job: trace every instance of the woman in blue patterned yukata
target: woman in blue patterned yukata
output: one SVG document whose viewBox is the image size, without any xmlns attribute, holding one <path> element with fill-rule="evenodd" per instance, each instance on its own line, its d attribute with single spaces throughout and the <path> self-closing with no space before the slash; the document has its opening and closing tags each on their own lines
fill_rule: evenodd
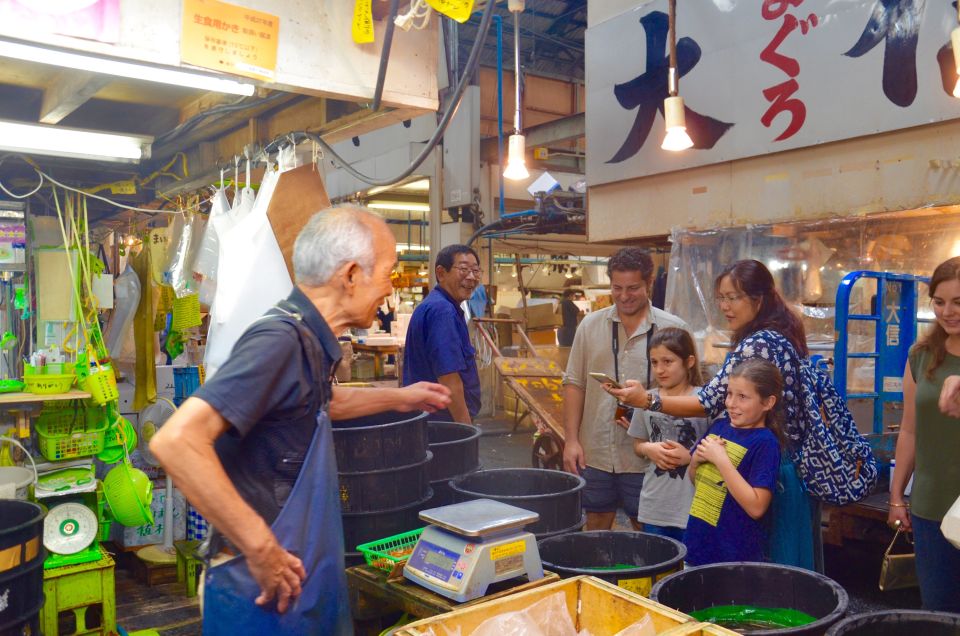
<svg viewBox="0 0 960 636">
<path fill-rule="evenodd" d="M 677 417 L 717 417 L 724 413 L 729 373 L 742 361 L 757 358 L 769 361 L 779 369 L 784 381 L 783 405 L 787 443 L 780 468 L 777 490 L 773 498 L 767 557 L 772 562 L 822 571 L 822 544 L 820 538 L 820 505 L 805 493 L 791 457 L 804 435 L 806 419 L 802 411 L 800 360 L 808 355 L 804 328 L 799 318 L 787 305 L 777 290 L 772 274 L 760 261 L 742 259 L 724 270 L 716 279 L 715 300 L 733 334 L 734 349 L 729 353 L 719 373 L 694 396 L 660 396 L 647 392 L 641 384 L 629 379 L 621 391 L 608 386 L 608 391 L 622 402 L 631 406 L 665 413 Z"/>
</svg>

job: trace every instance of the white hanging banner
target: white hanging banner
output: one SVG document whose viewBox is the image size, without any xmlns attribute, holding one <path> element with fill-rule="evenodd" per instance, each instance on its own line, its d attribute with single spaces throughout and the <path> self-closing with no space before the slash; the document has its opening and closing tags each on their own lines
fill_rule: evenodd
<svg viewBox="0 0 960 636">
<path fill-rule="evenodd" d="M 930 0 L 701 0 L 677 3 L 677 44 L 680 93 L 686 104 L 686 125 L 696 147 L 678 154 L 660 149 L 664 133 L 663 100 L 667 96 L 668 50 L 667 0 L 653 0 L 589 28 L 585 34 L 587 93 L 586 130 L 590 145 L 587 161 L 588 183 L 596 185 L 926 124 L 960 117 L 960 100 L 951 96 L 957 77 L 950 45 L 950 31 L 958 25 L 956 3 Z"/>
</svg>

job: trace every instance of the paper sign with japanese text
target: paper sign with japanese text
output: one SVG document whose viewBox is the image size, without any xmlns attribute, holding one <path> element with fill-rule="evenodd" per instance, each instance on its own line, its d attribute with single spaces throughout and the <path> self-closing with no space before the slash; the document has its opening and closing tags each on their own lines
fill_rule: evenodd
<svg viewBox="0 0 960 636">
<path fill-rule="evenodd" d="M 352 25 L 352 36 L 355 43 L 362 44 L 370 43 L 374 42 L 374 34 L 372 8 L 372 0 L 355 0 L 354 11 Z"/>
<path fill-rule="evenodd" d="M 467 22 L 473 10 L 474 0 L 426 0 L 427 4 L 436 11 L 453 19 L 461 23 Z"/>
<path fill-rule="evenodd" d="M 950 31 L 957 26 L 957 9 L 951 1 L 909 0 L 776 0 L 677 2 L 676 30 L 679 95 L 684 98 L 686 127 L 695 146 L 679 154 L 663 150 L 664 100 L 668 94 L 669 21 L 667 0 L 634 1 L 635 7 L 590 26 L 585 33 L 586 102 L 586 135 L 591 144 L 587 159 L 587 179 L 591 186 L 772 153 L 960 118 L 960 101 L 951 95 L 957 76 L 950 44 Z"/>
<path fill-rule="evenodd" d="M 274 15 L 215 0 L 184 0 L 181 39 L 181 60 L 186 63 L 205 68 L 272 82 L 275 78 L 279 30 L 279 18 Z"/>
</svg>

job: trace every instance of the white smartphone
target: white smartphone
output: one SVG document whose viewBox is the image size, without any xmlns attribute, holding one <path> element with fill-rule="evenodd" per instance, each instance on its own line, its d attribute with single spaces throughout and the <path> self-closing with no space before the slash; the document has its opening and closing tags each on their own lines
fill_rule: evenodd
<svg viewBox="0 0 960 636">
<path fill-rule="evenodd" d="M 608 375 L 604 373 L 594 372 L 590 372 L 589 374 L 592 378 L 596 380 L 602 384 L 608 384 L 612 385 L 615 389 L 621 389 L 622 387 L 616 380 L 612 378 Z"/>
</svg>

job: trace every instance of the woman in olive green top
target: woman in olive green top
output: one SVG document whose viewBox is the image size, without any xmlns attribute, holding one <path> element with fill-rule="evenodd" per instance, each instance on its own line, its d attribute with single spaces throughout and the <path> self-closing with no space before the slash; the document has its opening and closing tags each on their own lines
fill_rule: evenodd
<svg viewBox="0 0 960 636">
<path fill-rule="evenodd" d="M 960 375 L 960 256 L 940 264 L 934 272 L 928 289 L 936 321 L 910 353 L 903 380 L 904 408 L 896 450 L 896 469 L 891 487 L 888 521 L 892 526 L 899 522 L 914 533 L 917 571 L 924 609 L 936 611 L 960 612 L 960 551 L 945 539 L 939 527 L 944 515 L 960 494 L 960 420 L 941 411 L 939 407 L 941 391 L 948 376 Z M 904 500 L 904 490 L 912 472 L 914 483 L 910 503 Z"/>
</svg>

